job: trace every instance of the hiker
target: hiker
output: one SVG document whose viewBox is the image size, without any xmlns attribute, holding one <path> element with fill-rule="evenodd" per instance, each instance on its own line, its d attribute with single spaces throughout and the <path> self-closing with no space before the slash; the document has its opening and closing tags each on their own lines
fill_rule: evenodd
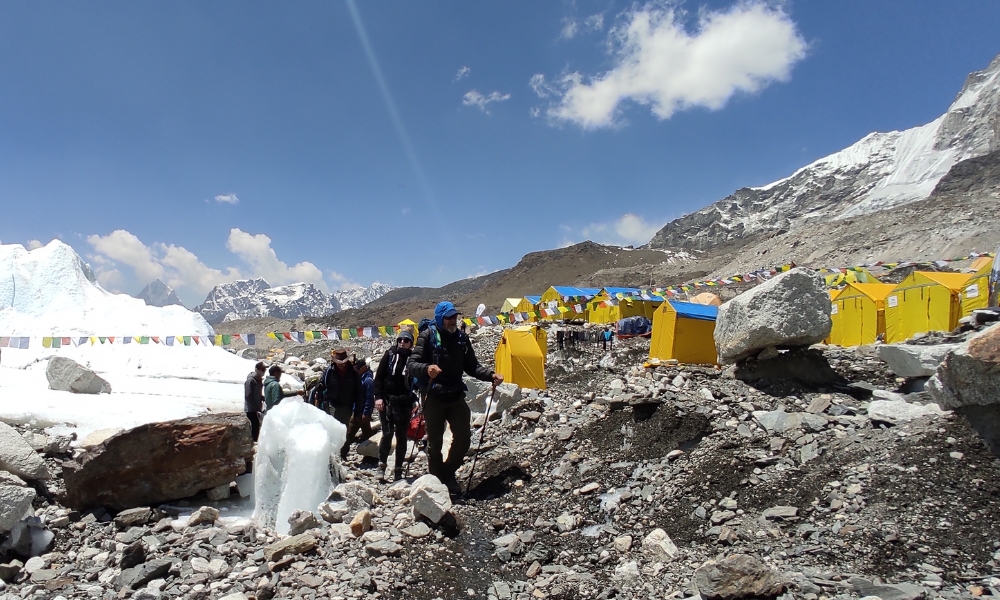
<svg viewBox="0 0 1000 600">
<path fill-rule="evenodd" d="M 609 347 L 609 343 L 613 348 L 613 335 L 609 328 L 610 327 L 605 326 L 603 331 L 601 335 L 601 339 L 603 344 L 603 350 L 607 351 Z"/>
<path fill-rule="evenodd" d="M 413 396 L 407 384 L 406 365 L 412 353 L 414 339 L 411 331 L 405 329 L 399 332 L 395 345 L 386 351 L 380 361 L 374 378 L 375 406 L 379 413 L 382 426 L 382 435 L 379 445 L 379 460 L 378 475 L 380 480 L 384 480 L 393 437 L 396 443 L 393 482 L 402 479 L 402 473 L 407 447 L 407 433 L 413 406 Z"/>
<path fill-rule="evenodd" d="M 354 368 L 360 379 L 364 398 L 361 419 L 352 419 L 347 438 L 352 442 L 360 442 L 371 438 L 378 429 L 373 429 L 371 425 L 371 416 L 375 405 L 373 375 L 364 357 L 355 361 Z M 360 437 L 356 437 L 360 431 Z"/>
<path fill-rule="evenodd" d="M 268 412 L 284 398 L 297 395 L 304 395 L 304 390 L 300 390 L 295 392 L 287 392 L 282 389 L 280 385 L 280 379 L 283 372 L 280 366 L 276 365 L 272 365 L 268 370 L 268 375 L 263 382 L 263 397 L 266 408 Z"/>
<path fill-rule="evenodd" d="M 562 329 L 557 329 L 556 337 L 557 339 L 557 347 L 560 351 L 564 349 L 564 338 L 565 334 Z"/>
<path fill-rule="evenodd" d="M 244 387 L 245 395 L 244 410 L 251 424 L 252 438 L 254 442 L 258 441 L 259 436 L 262 412 L 264 407 L 263 380 L 266 369 L 266 365 L 262 362 L 256 363 L 254 371 L 248 374 Z"/>
<path fill-rule="evenodd" d="M 332 352 L 331 364 L 326 370 L 323 377 L 323 383 L 325 390 L 325 396 L 321 407 L 348 428 L 348 432 L 352 432 L 352 419 L 356 419 L 359 424 L 363 413 L 365 399 L 360 377 L 351 364 L 346 349 L 341 348 Z M 340 452 L 342 461 L 347 460 L 352 435 L 348 435 Z"/>
<path fill-rule="evenodd" d="M 446 485 L 452 494 L 461 494 L 461 489 L 455 476 L 471 444 L 471 411 L 465 400 L 466 386 L 462 380 L 463 372 L 482 381 L 492 381 L 494 387 L 503 381 L 503 377 L 479 364 L 469 338 L 458 329 L 459 312 L 450 301 L 442 301 L 436 305 L 434 323 L 420 334 L 408 362 L 409 375 L 417 378 L 422 392 L 427 392 L 423 407 L 428 439 L 428 471 Z M 451 427 L 452 441 L 447 460 L 443 460 L 442 453 L 443 436 L 446 424 Z"/>
</svg>

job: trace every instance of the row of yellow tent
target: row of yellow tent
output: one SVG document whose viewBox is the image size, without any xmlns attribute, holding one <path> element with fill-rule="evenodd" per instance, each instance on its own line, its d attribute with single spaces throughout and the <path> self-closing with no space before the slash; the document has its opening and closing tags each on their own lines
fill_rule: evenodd
<svg viewBox="0 0 1000 600">
<path fill-rule="evenodd" d="M 932 331 L 951 331 L 957 327 L 959 320 L 976 310 L 987 306 L 989 277 L 993 262 L 993 258 L 983 257 L 973 263 L 974 273 L 913 272 L 897 285 L 878 283 L 849 283 L 840 291 L 831 291 L 833 328 L 827 342 L 845 347 L 874 343 L 881 334 L 885 343 L 896 343 L 904 341 L 916 334 Z"/>
<path fill-rule="evenodd" d="M 500 314 L 538 312 L 543 308 L 553 307 L 558 313 L 551 316 L 541 316 L 539 320 L 581 319 L 593 324 L 605 324 L 616 323 L 624 318 L 639 316 L 652 320 L 656 310 L 664 302 L 664 298 L 656 296 L 640 297 L 641 291 L 637 288 L 614 287 L 596 288 L 575 288 L 559 286 L 552 286 L 539 296 L 527 296 L 520 298 L 506 298 L 500 310 Z M 693 297 L 690 301 L 700 304 L 721 305 L 721 300 L 714 294 L 707 292 Z M 579 314 L 574 308 L 578 305 L 584 310 Z"/>
</svg>

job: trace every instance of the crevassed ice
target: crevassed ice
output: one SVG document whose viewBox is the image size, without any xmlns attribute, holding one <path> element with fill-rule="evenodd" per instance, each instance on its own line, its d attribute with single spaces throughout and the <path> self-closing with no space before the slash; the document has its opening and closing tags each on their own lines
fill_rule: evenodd
<svg viewBox="0 0 1000 600">
<path fill-rule="evenodd" d="M 263 526 L 270 527 L 283 535 L 289 532 L 288 517 L 297 509 L 316 512 L 319 505 L 327 499 L 338 481 L 334 475 L 339 451 L 346 439 L 346 427 L 329 415 L 296 397 L 290 397 L 283 400 L 264 416 L 254 465 L 255 481 L 255 504 L 254 519 Z"/>
</svg>

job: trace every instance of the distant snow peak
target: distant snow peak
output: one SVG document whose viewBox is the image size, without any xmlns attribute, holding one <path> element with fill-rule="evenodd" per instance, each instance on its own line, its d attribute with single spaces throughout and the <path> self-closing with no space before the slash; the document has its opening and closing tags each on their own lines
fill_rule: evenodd
<svg viewBox="0 0 1000 600">
<path fill-rule="evenodd" d="M 903 131 L 871 133 L 849 147 L 805 166 L 788 177 L 758 188 L 744 188 L 705 208 L 670 222 L 655 234 L 649 245 L 653 248 L 679 247 L 693 249 L 704 249 L 767 231 L 798 228 L 808 223 L 861 216 L 927 198 L 944 175 L 958 162 L 987 154 L 1000 148 L 1000 59 L 998 55 L 985 70 L 971 74 L 955 100 L 944 115 L 927 124 Z"/>
<path fill-rule="evenodd" d="M 303 282 L 273 287 L 263 278 L 241 280 L 219 285 L 211 290 L 203 303 L 193 309 L 205 317 L 212 324 L 236 320 L 261 317 L 292 318 L 303 316 L 322 316 L 332 314 L 341 310 L 340 305 L 335 297 L 326 295 L 312 284 Z"/>
<path fill-rule="evenodd" d="M 183 306 L 183 304 L 172 288 L 158 279 L 149 284 L 138 294 L 134 297 L 145 301 L 148 306 L 161 307 L 172 305 L 179 305 Z"/>
<path fill-rule="evenodd" d="M 374 282 L 368 288 L 362 287 L 338 291 L 333 294 L 340 303 L 341 309 L 345 310 L 355 308 L 359 308 L 379 298 L 395 288 L 392 286 L 378 282 Z"/>
</svg>

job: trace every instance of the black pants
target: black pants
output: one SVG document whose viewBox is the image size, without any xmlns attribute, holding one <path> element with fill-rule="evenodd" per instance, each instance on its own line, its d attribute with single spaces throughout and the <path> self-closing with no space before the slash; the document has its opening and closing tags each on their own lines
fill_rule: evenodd
<svg viewBox="0 0 1000 600">
<path fill-rule="evenodd" d="M 379 445 L 379 463 L 386 463 L 391 449 L 393 437 L 396 442 L 394 470 L 401 471 L 405 459 L 408 440 L 407 436 L 410 418 L 412 413 L 413 404 L 409 395 L 398 398 L 391 398 L 385 402 L 385 410 L 380 412 L 380 418 L 382 425 L 382 435 Z"/>
<path fill-rule="evenodd" d="M 260 417 L 260 413 L 256 412 L 247 412 L 246 414 L 250 422 L 251 426 L 252 438 L 254 442 L 258 441 L 260 430 L 261 424 Z"/>
<path fill-rule="evenodd" d="M 471 444 L 471 411 L 462 394 L 453 399 L 444 399 L 435 395 L 428 395 L 424 405 L 424 411 L 428 440 L 428 469 L 431 474 L 440 478 L 442 474 L 447 473 L 453 475 L 462 464 Z M 446 425 L 450 427 L 452 432 L 452 440 L 447 460 L 442 457 L 443 437 Z"/>
<path fill-rule="evenodd" d="M 332 415 L 336 420 L 344 424 L 347 427 L 349 435 L 351 432 L 351 419 L 353 415 L 353 407 L 349 405 L 342 405 L 338 406 L 329 406 L 328 413 Z M 345 438 L 345 442 L 340 452 L 342 460 L 347 460 L 348 453 L 351 441 L 350 435 Z"/>
</svg>

